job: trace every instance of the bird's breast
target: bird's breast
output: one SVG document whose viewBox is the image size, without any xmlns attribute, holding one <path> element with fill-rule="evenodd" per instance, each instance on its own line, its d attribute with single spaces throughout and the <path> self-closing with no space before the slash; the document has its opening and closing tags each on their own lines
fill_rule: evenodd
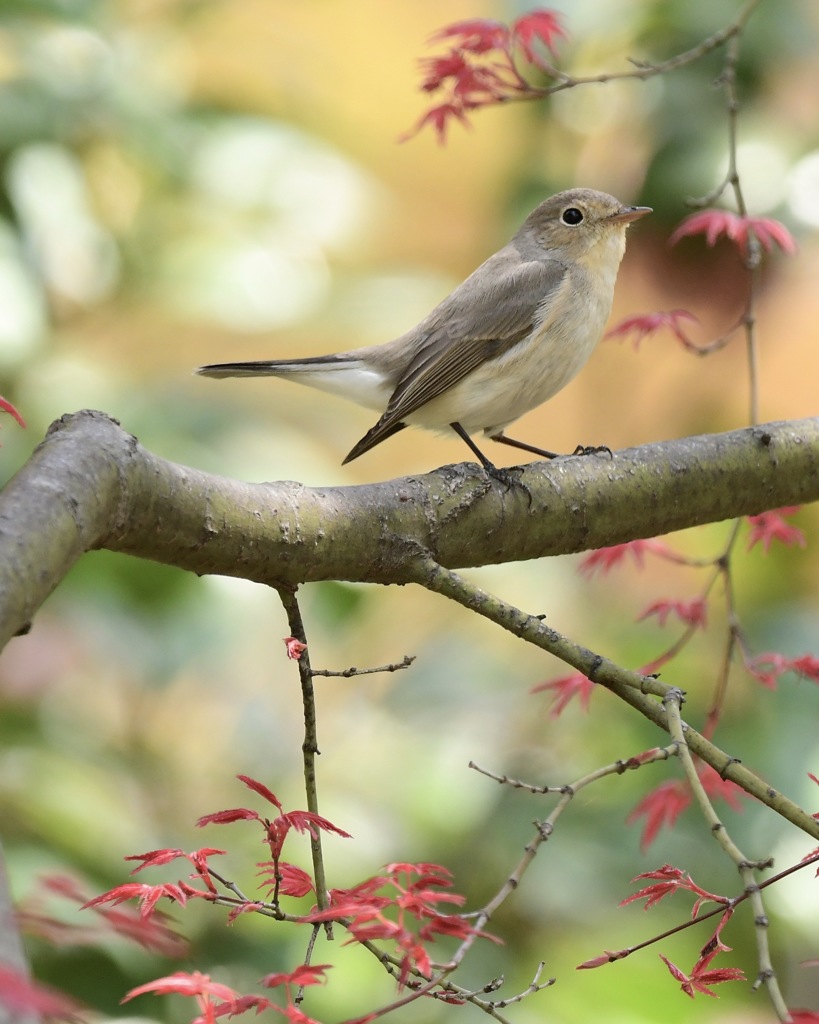
<svg viewBox="0 0 819 1024">
<path fill-rule="evenodd" d="M 471 433 L 484 430 L 490 433 L 496 432 L 553 396 L 573 379 L 588 359 L 599 341 L 610 311 L 614 280 L 612 275 L 611 283 L 578 267 L 565 277 L 560 287 L 539 306 L 529 335 L 497 357 L 489 359 L 452 388 L 406 418 L 408 422 L 439 430 L 455 420 Z"/>
</svg>

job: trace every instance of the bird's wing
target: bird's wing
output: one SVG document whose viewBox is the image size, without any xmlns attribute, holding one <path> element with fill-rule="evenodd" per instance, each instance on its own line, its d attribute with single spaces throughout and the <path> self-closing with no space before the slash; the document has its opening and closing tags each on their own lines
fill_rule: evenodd
<svg viewBox="0 0 819 1024">
<path fill-rule="evenodd" d="M 384 413 L 392 421 L 399 420 L 445 392 L 486 361 L 499 356 L 530 334 L 539 309 L 548 296 L 557 294 L 567 269 L 556 261 L 519 263 L 505 274 L 487 275 L 487 286 L 474 290 L 461 286 L 435 310 L 423 325 L 426 336 L 416 355 L 397 384 Z M 480 270 L 490 271 L 486 264 Z"/>
<path fill-rule="evenodd" d="M 483 287 L 469 287 L 471 279 L 467 279 L 416 328 L 423 337 L 419 349 L 399 380 L 381 419 L 350 452 L 345 462 L 359 456 L 399 429 L 403 419 L 452 387 L 485 362 L 498 357 L 530 334 L 539 309 L 548 316 L 548 297 L 558 294 L 566 277 L 566 267 L 557 261 L 535 261 L 520 263 L 518 258 L 506 270 L 499 258 L 505 254 L 501 253 L 487 261 L 472 277 L 485 274 L 487 284 Z M 502 265 L 491 267 L 494 259 Z"/>
</svg>

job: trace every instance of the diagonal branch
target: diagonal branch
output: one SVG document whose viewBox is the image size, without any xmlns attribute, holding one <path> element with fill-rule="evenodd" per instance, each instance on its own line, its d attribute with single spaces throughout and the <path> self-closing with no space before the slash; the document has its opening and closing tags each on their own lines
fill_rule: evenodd
<svg viewBox="0 0 819 1024">
<path fill-rule="evenodd" d="M 521 476 L 526 488 L 503 489 L 473 464 L 446 466 L 426 475 L 355 487 L 308 488 L 295 482 L 247 484 L 168 462 L 149 452 L 105 414 L 84 411 L 58 420 L 31 458 L 0 494 L 0 645 L 25 628 L 42 603 L 85 551 L 103 548 L 153 560 L 202 574 L 223 574 L 291 590 L 298 583 L 330 579 L 399 585 L 414 580 L 413 562 L 420 550 L 447 568 L 484 565 L 587 550 L 779 507 L 819 500 L 819 418 L 768 424 L 727 433 L 687 438 L 617 452 L 612 460 L 598 455 L 530 465 Z"/>
</svg>

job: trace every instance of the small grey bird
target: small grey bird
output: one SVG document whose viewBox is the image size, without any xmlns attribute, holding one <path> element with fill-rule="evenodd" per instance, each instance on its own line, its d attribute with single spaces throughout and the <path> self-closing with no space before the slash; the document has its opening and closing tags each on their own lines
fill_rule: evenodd
<svg viewBox="0 0 819 1024">
<path fill-rule="evenodd" d="M 329 355 L 296 359 L 217 364 L 200 367 L 197 373 L 214 378 L 265 375 L 288 378 L 382 412 L 381 417 L 344 458 L 344 465 L 410 424 L 438 431 L 452 429 L 463 439 L 490 475 L 507 481 L 469 436 L 481 430 L 491 439 L 549 459 L 557 454 L 505 436 L 503 431 L 511 422 L 555 395 L 580 371 L 599 341 L 609 315 L 618 268 L 624 254 L 626 226 L 652 211 L 648 207 L 624 205 L 607 193 L 581 188 L 561 192 L 544 201 L 531 213 L 508 244 L 491 256 L 414 328 L 388 343 Z"/>
</svg>

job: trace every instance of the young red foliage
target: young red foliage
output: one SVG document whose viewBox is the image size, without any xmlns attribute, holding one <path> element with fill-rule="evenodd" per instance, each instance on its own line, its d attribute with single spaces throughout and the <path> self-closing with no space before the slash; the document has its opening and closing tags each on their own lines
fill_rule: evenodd
<svg viewBox="0 0 819 1024">
<path fill-rule="evenodd" d="M 595 684 L 580 672 L 565 676 L 553 681 L 541 683 L 531 688 L 530 693 L 544 692 L 550 690 L 554 691 L 555 695 L 550 707 L 550 716 L 557 718 L 573 699 L 578 698 L 584 711 L 588 711 L 590 701 Z"/>
<path fill-rule="evenodd" d="M 293 637 L 287 637 L 283 639 L 286 648 L 287 657 L 292 660 L 300 660 L 302 652 L 307 649 L 307 645 Z"/>
<path fill-rule="evenodd" d="M 682 991 L 692 998 L 698 993 L 710 996 L 716 997 L 710 986 L 729 981 L 746 979 L 744 973 L 741 969 L 733 968 L 709 969 L 711 960 L 715 957 L 720 950 L 715 950 L 699 960 L 692 971 L 691 975 L 687 975 L 662 954 L 660 956 L 673 976 L 680 982 Z"/>
<path fill-rule="evenodd" d="M 675 309 L 670 311 L 662 311 L 634 316 L 623 320 L 605 334 L 605 338 L 624 338 L 633 333 L 633 346 L 637 350 L 642 340 L 662 329 L 669 329 L 686 349 L 696 349 L 695 345 L 686 335 L 681 325 L 681 321 L 686 320 L 698 323 L 698 317 L 684 309 Z"/>
<path fill-rule="evenodd" d="M 729 899 L 704 890 L 694 882 L 689 874 L 666 863 L 661 868 L 634 876 L 632 882 L 644 879 L 654 879 L 654 884 L 645 887 L 623 899 L 619 905 L 624 906 L 640 899 L 646 899 L 644 911 L 659 903 L 662 899 L 679 891 L 689 891 L 698 896 L 692 910 L 692 917 L 696 917 L 701 905 L 705 901 L 727 903 Z"/>
<path fill-rule="evenodd" d="M 637 617 L 637 621 L 642 621 L 655 614 L 660 626 L 664 626 L 671 615 L 673 615 L 685 624 L 700 628 L 705 628 L 707 616 L 707 603 L 704 599 L 700 598 L 688 602 L 665 599 L 656 601 L 647 608 Z"/>
<path fill-rule="evenodd" d="M 263 870 L 257 873 L 268 878 L 260 887 L 270 889 L 281 895 L 301 897 L 314 890 L 314 886 L 311 876 L 303 870 L 291 864 L 275 861 L 257 865 Z"/>
<path fill-rule="evenodd" d="M 9 402 L 0 395 L 0 409 L 10 414 L 18 423 L 23 428 L 27 427 L 23 418 L 17 409 Z"/>
<path fill-rule="evenodd" d="M 802 531 L 785 521 L 784 517 L 795 514 L 802 506 L 789 506 L 755 515 L 746 517 L 751 527 L 748 544 L 749 551 L 758 543 L 762 543 L 766 555 L 774 539 L 788 546 L 795 544 L 804 548 L 806 544 L 805 537 Z"/>
<path fill-rule="evenodd" d="M 681 813 L 691 803 L 692 797 L 688 784 L 683 780 L 669 780 L 657 787 L 646 795 L 627 817 L 627 824 L 631 824 L 641 817 L 645 818 L 646 822 L 641 839 L 641 848 L 644 852 L 651 844 L 664 824 L 672 828 Z M 698 769 L 700 780 L 706 792 L 712 799 L 719 798 L 724 799 L 733 810 L 742 810 L 738 798 L 744 793 L 737 785 L 720 777 L 718 773 L 708 766 L 703 764 Z"/>
<path fill-rule="evenodd" d="M 451 936 L 461 939 L 473 935 L 494 940 L 493 936 L 476 930 L 465 917 L 441 912 L 440 903 L 463 904 L 463 896 L 445 890 L 451 887 L 449 872 L 441 866 L 428 863 L 397 863 L 388 865 L 384 874 L 372 878 L 351 889 L 330 891 L 330 908 L 313 912 L 300 920 L 313 924 L 334 920 L 342 921 L 354 941 L 393 941 L 400 957 L 399 985 L 404 986 L 412 969 L 428 979 L 431 975 L 431 959 L 424 943 L 435 941 L 438 936 Z M 386 916 L 392 910 L 396 919 Z M 412 921 L 417 923 L 417 931 L 413 928 Z"/>
<path fill-rule="evenodd" d="M 449 46 L 448 53 L 420 60 L 423 76 L 421 90 L 430 94 L 443 89 L 444 101 L 430 108 L 400 140 L 404 142 L 428 125 L 433 127 L 440 143 L 444 143 L 449 125 L 455 119 L 468 126 L 467 112 L 520 97 L 542 95 L 541 91 L 528 84 L 519 72 L 515 59 L 516 50 L 524 61 L 548 73 L 551 69 L 540 53 L 544 48 L 555 54 L 558 41 L 565 33 L 557 13 L 547 9 L 538 9 L 522 16 L 509 27 L 498 21 L 478 18 L 460 21 L 444 27 L 429 38 L 431 43 L 446 42 Z"/>
<path fill-rule="evenodd" d="M 509 29 L 503 23 L 489 19 L 476 18 L 459 21 L 444 27 L 430 36 L 430 42 L 437 42 L 443 40 L 455 40 L 456 49 L 478 54 L 483 54 L 495 50 L 505 50 L 509 42 Z"/>
<path fill-rule="evenodd" d="M 139 995 L 151 992 L 157 994 L 169 994 L 173 993 L 189 996 L 210 998 L 215 997 L 224 1001 L 232 1001 L 239 995 L 232 989 L 222 983 L 214 982 L 209 975 L 194 970 L 194 972 L 176 972 L 171 975 L 160 978 L 137 987 L 129 991 L 121 1001 L 123 1003 L 129 1001 Z"/>
<path fill-rule="evenodd" d="M 0 963 L 0 1007 L 9 1012 L 1 1015 L 6 1019 L 27 1019 L 33 1017 L 39 1017 L 50 1020 L 76 1021 L 80 1019 L 81 1005 L 64 994 L 33 981 L 12 967 Z"/>
<path fill-rule="evenodd" d="M 326 983 L 326 971 L 332 968 L 331 964 L 310 965 L 302 964 L 291 972 L 285 973 L 272 973 L 265 976 L 260 980 L 260 984 L 269 988 L 282 986 L 295 985 L 299 987 Z"/>
<path fill-rule="evenodd" d="M 707 244 L 712 247 L 720 237 L 724 236 L 736 243 L 744 257 L 749 254 L 752 236 L 765 251 L 770 251 L 776 245 L 787 254 L 794 254 L 797 248 L 795 240 L 788 230 L 781 222 L 768 218 L 743 216 L 732 212 L 715 209 L 708 209 L 694 214 L 684 219 L 671 236 L 669 241 L 671 245 L 676 244 L 682 237 L 698 234 L 705 234 Z"/>
<path fill-rule="evenodd" d="M 149 993 L 160 994 L 177 994 L 195 998 L 201 1014 L 193 1020 L 191 1024 L 213 1024 L 221 1016 L 228 1014 L 233 1016 L 253 1008 L 258 1012 L 266 1008 L 278 1009 L 264 997 L 256 996 L 241 996 L 228 986 L 212 980 L 209 975 L 196 971 L 192 972 L 177 972 L 137 987 L 129 991 L 121 1001 L 126 1002 L 140 995 Z"/>
<path fill-rule="evenodd" d="M 639 566 L 642 566 L 645 553 L 651 553 L 672 561 L 680 561 L 677 555 L 661 540 L 653 539 L 641 539 L 626 543 L 598 549 L 583 557 L 579 567 L 580 572 L 590 576 L 597 570 L 605 573 L 615 566 L 623 562 L 629 554 Z"/>
<path fill-rule="evenodd" d="M 138 883 L 126 883 L 116 887 L 86 902 L 81 909 L 91 909 L 110 902 L 114 907 L 133 898 L 139 901 L 141 917 L 148 918 L 153 914 L 160 899 L 165 898 L 184 906 L 192 896 L 212 900 L 215 893 L 195 889 L 181 881 L 177 883 L 164 883 L 154 886 Z"/>
<path fill-rule="evenodd" d="M 805 655 L 795 658 L 789 658 L 779 652 L 764 652 L 744 661 L 745 667 L 749 674 L 769 689 L 775 689 L 779 678 L 786 673 L 793 672 L 814 682 L 819 682 L 819 659 L 811 655 Z"/>
<path fill-rule="evenodd" d="M 560 15 L 556 10 L 540 9 L 531 12 L 517 19 L 512 25 L 511 36 L 513 41 L 520 49 L 526 61 L 545 70 L 550 70 L 549 65 L 540 57 L 539 48 L 546 47 L 553 56 L 557 55 L 557 42 L 566 36 Z"/>
</svg>

